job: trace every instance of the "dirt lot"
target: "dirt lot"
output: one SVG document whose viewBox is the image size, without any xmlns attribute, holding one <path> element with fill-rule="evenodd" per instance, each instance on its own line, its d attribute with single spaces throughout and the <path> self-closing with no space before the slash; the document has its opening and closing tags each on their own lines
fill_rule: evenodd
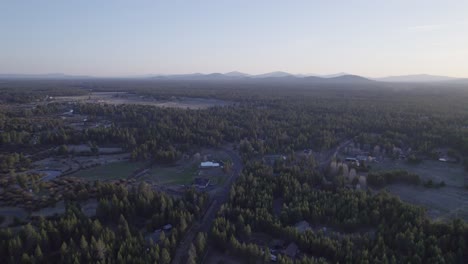
<svg viewBox="0 0 468 264">
<path fill-rule="evenodd" d="M 223 106 L 228 105 L 228 102 L 216 99 L 200 98 L 179 97 L 164 101 L 151 98 L 123 92 L 94 92 L 89 95 L 81 96 L 71 96 L 55 97 L 53 101 L 60 102 L 72 102 L 95 103 L 122 104 L 151 105 L 161 107 L 167 107 L 197 109 L 203 109 L 215 106 Z"/>
<path fill-rule="evenodd" d="M 441 162 L 437 161 L 424 161 L 420 164 L 416 165 L 409 164 L 404 161 L 391 161 L 389 159 L 379 163 L 371 163 L 372 171 L 391 170 L 397 170 L 395 169 L 406 170 L 419 175 L 424 182 L 431 179 L 436 183 L 444 181 L 447 186 L 439 188 L 428 188 L 421 186 L 416 186 L 401 184 L 395 184 L 385 187 L 388 191 L 398 196 L 404 201 L 422 206 L 426 208 L 429 217 L 438 220 L 444 220 L 459 217 L 468 221 L 468 189 L 464 188 L 464 180 L 466 173 L 461 165 Z"/>
</svg>

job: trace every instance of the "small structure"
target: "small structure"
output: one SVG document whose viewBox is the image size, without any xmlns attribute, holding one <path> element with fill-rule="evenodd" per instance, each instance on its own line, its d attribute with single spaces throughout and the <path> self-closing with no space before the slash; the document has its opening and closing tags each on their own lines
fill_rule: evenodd
<svg viewBox="0 0 468 264">
<path fill-rule="evenodd" d="M 164 231 L 160 229 L 158 229 L 153 232 L 146 235 L 145 238 L 148 242 L 152 240 L 154 242 L 158 242 L 161 236 L 161 233 Z"/>
<path fill-rule="evenodd" d="M 270 254 L 270 259 L 272 262 L 276 262 L 277 260 L 277 256 Z"/>
<path fill-rule="evenodd" d="M 201 162 L 200 167 L 201 168 L 215 168 L 220 167 L 220 164 L 216 162 L 208 161 L 206 162 Z"/>
<path fill-rule="evenodd" d="M 168 224 L 164 225 L 162 229 L 166 231 L 171 230 L 172 229 L 172 225 L 171 224 Z"/>
<path fill-rule="evenodd" d="M 303 233 L 307 230 L 311 229 L 310 224 L 306 221 L 302 220 L 304 221 L 301 221 L 297 223 L 296 223 L 295 227 L 298 231 L 299 233 Z"/>
<path fill-rule="evenodd" d="M 207 188 L 210 182 L 210 180 L 209 179 L 201 178 L 195 178 L 194 183 L 193 185 L 198 188 L 203 189 Z"/>
<path fill-rule="evenodd" d="M 292 244 L 291 242 L 285 250 L 284 249 L 284 254 L 290 257 L 291 258 L 295 258 L 298 252 L 298 247 L 293 241 Z"/>
<path fill-rule="evenodd" d="M 356 164 L 358 166 L 360 165 L 359 160 L 355 158 L 349 157 L 348 157 L 344 160 L 349 163 Z"/>
</svg>

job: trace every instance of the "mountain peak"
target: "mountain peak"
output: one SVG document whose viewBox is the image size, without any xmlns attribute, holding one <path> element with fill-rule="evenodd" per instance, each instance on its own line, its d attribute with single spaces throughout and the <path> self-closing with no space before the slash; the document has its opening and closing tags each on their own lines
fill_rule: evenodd
<svg viewBox="0 0 468 264">
<path fill-rule="evenodd" d="M 271 72 L 257 75 L 252 76 L 255 78 L 269 78 L 274 77 L 272 78 L 283 77 L 288 77 L 295 76 L 291 74 L 286 72 L 280 71 L 273 71 L 275 72 Z"/>
<path fill-rule="evenodd" d="M 242 72 L 236 71 L 232 71 L 224 74 L 225 76 L 234 77 L 246 77 L 250 75 Z"/>
</svg>

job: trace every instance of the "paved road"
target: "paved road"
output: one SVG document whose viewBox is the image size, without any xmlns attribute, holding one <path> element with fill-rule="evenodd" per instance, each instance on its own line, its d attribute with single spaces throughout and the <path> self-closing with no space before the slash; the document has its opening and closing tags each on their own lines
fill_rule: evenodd
<svg viewBox="0 0 468 264">
<path fill-rule="evenodd" d="M 210 198 L 209 202 L 209 206 L 201 220 L 193 224 L 191 228 L 187 232 L 178 247 L 172 263 L 177 264 L 185 263 L 189 249 L 190 245 L 198 232 L 209 232 L 211 228 L 212 223 L 214 220 L 218 211 L 223 203 L 227 202 L 229 196 L 229 192 L 231 187 L 234 182 L 239 176 L 243 168 L 242 160 L 240 158 L 237 152 L 230 149 L 223 149 L 230 157 L 233 163 L 231 174 L 229 178 L 225 183 L 223 187 L 214 195 Z"/>
<path fill-rule="evenodd" d="M 325 155 L 327 157 L 325 158 L 318 163 L 320 164 L 319 166 L 322 171 L 326 170 L 330 164 L 330 163 L 335 156 L 336 158 L 337 153 L 343 148 L 345 147 L 353 141 L 352 139 L 348 139 L 339 144 L 335 149 L 331 150 Z"/>
</svg>

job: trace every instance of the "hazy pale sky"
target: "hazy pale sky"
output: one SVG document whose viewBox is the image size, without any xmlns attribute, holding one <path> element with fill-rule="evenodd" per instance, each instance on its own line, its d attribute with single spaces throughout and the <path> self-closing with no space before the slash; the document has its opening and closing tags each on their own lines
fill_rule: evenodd
<svg viewBox="0 0 468 264">
<path fill-rule="evenodd" d="M 387 0 L 267 1 L 216 0 L 210 1 L 132 1 L 110 0 L 50 1 L 0 0 L 0 73 L 57 73 L 111 76 L 179 73 L 240 71 L 250 73 L 261 73 L 279 70 L 295 73 L 313 73 L 322 74 L 344 72 L 373 77 L 392 75 L 424 73 L 462 77 L 468 77 L 468 1 L 464 0 L 420 0 Z"/>
</svg>

